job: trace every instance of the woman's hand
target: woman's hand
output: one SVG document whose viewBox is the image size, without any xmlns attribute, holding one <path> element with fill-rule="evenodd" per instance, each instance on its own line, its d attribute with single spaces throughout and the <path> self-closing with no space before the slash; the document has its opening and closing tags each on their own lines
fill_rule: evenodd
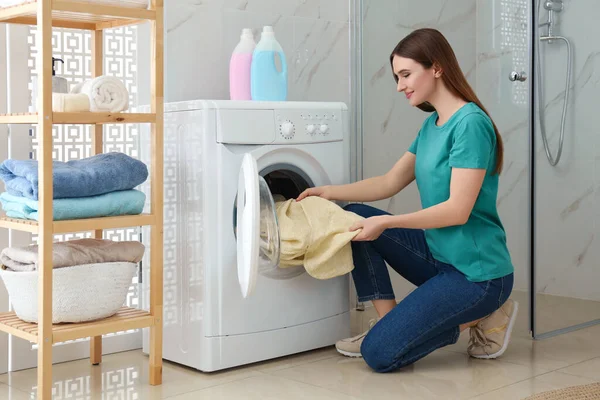
<svg viewBox="0 0 600 400">
<path fill-rule="evenodd" d="M 383 232 L 387 228 L 386 224 L 387 216 L 376 216 L 365 219 L 354 224 L 349 230 L 352 231 L 362 230 L 352 241 L 372 241 L 377 239 Z"/>
<path fill-rule="evenodd" d="M 296 201 L 300 201 L 307 197 L 311 196 L 315 196 L 320 197 L 327 200 L 332 200 L 331 195 L 331 190 L 330 186 L 323 186 L 319 187 L 315 187 L 307 189 L 303 192 L 297 197 Z"/>
</svg>

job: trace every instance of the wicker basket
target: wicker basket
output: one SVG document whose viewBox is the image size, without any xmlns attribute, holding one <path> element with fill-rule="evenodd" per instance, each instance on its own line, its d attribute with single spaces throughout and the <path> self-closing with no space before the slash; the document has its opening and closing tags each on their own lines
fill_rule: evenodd
<svg viewBox="0 0 600 400">
<path fill-rule="evenodd" d="M 53 324 L 69 322 L 73 323 L 91 321 L 105 318 L 115 314 L 124 304 L 130 287 L 137 270 L 137 264 L 126 262 L 89 264 L 70 267 L 58 268 L 53 270 L 53 285 L 52 310 Z M 0 270 L 0 276 L 4 282 L 10 297 L 16 316 L 26 322 L 38 323 L 38 271 L 28 272 L 17 272 L 5 270 Z"/>
</svg>

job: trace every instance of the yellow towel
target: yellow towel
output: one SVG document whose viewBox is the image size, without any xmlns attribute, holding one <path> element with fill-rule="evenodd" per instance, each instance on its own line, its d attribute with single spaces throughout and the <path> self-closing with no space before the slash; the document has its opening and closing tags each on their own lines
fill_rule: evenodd
<svg viewBox="0 0 600 400">
<path fill-rule="evenodd" d="M 350 232 L 349 228 L 356 222 L 364 218 L 344 210 L 333 202 L 318 197 L 310 196 L 297 203 L 295 199 L 275 203 L 279 225 L 281 246 L 280 253 L 280 267 L 283 268 L 303 265 L 307 272 L 313 277 L 319 279 L 328 279 L 346 274 L 354 268 L 350 241 L 361 231 Z"/>
</svg>

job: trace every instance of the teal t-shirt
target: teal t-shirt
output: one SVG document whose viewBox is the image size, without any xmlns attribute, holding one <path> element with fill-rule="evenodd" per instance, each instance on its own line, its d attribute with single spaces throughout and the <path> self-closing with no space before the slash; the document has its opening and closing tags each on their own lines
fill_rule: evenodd
<svg viewBox="0 0 600 400">
<path fill-rule="evenodd" d="M 435 111 L 423 124 L 409 151 L 416 155 L 415 174 L 423 209 L 433 206 L 450 199 L 451 167 L 483 169 L 487 171 L 479 194 L 467 223 L 463 225 L 434 229 L 425 230 L 426 239 L 432 253 L 437 260 L 452 265 L 465 274 L 470 281 L 478 282 L 499 278 L 510 274 L 514 270 L 507 247 L 505 231 L 497 212 L 498 174 L 493 174 L 496 163 L 497 141 L 491 120 L 475 103 L 468 103 L 452 115 L 448 121 L 441 126 L 435 125 L 439 115 Z"/>
</svg>

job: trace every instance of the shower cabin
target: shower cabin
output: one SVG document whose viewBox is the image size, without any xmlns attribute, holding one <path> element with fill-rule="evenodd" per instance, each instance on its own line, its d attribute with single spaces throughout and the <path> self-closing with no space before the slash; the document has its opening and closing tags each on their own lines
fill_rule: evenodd
<svg viewBox="0 0 600 400">
<path fill-rule="evenodd" d="M 515 268 L 515 286 L 512 297 L 521 303 L 518 329 L 530 331 L 534 338 L 541 339 L 600 323 L 600 113 L 597 108 L 600 91 L 600 49 L 598 45 L 600 4 L 597 0 L 486 0 L 428 1 L 426 7 L 409 0 L 354 0 L 353 5 L 353 86 L 357 140 L 358 178 L 366 178 L 386 172 L 406 150 L 414 138 L 426 114 L 406 104 L 396 91 L 389 64 L 389 55 L 399 40 L 415 29 L 422 27 L 437 28 L 447 37 L 469 82 L 499 128 L 505 146 L 504 169 L 500 178 L 498 206 Z M 374 205 L 393 213 L 410 212 L 421 208 L 416 185 L 412 185 L 395 197 Z M 414 289 L 396 274 L 391 273 L 396 295 L 399 300 Z"/>
</svg>

